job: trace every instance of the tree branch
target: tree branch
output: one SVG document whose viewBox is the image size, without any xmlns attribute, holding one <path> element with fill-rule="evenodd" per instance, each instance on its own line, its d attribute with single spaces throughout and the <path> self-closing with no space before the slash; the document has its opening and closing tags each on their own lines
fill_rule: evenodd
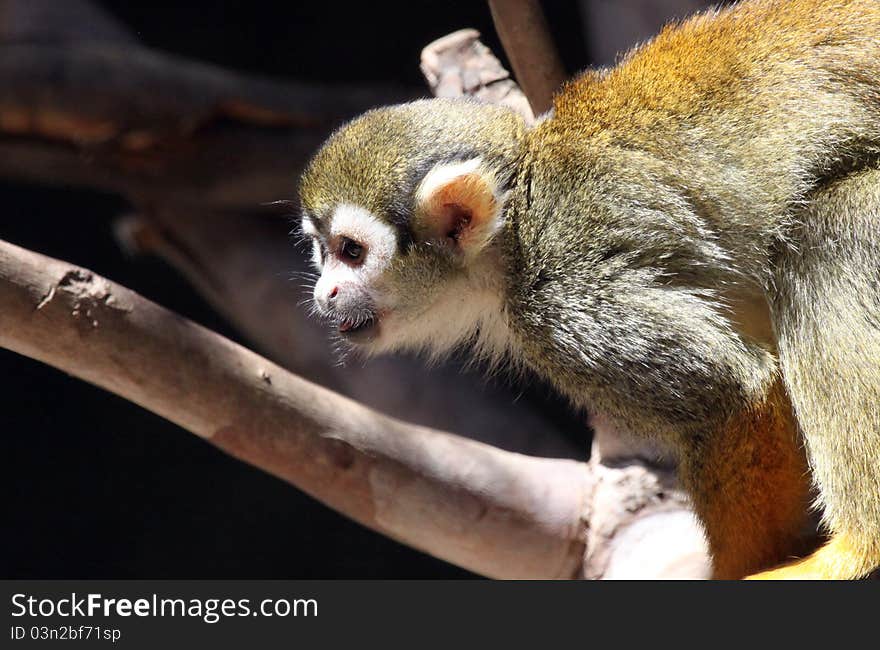
<svg viewBox="0 0 880 650">
<path fill-rule="evenodd" d="M 539 0 L 488 0 L 497 32 L 513 68 L 515 77 L 527 96 L 535 115 L 543 113 L 551 108 L 553 94 L 566 79 L 566 74 L 549 29 Z"/>
<path fill-rule="evenodd" d="M 583 464 L 571 461 L 539 459 L 502 451 L 467 439 L 394 420 L 301 379 L 269 361 L 86 270 L 0 242 L 0 344 L 104 388 L 166 418 L 233 455 L 290 482 L 325 503 L 373 529 L 456 564 L 493 577 L 544 578 L 573 577 L 580 569 L 584 549 L 583 508 L 592 486 Z"/>
<path fill-rule="evenodd" d="M 215 209 L 252 209 L 261 202 L 291 196 L 299 167 L 337 123 L 378 104 L 415 98 L 416 91 L 394 88 L 281 83 L 246 77 L 211 66 L 160 53 L 132 44 L 109 42 L 4 42 L 0 37 L 0 175 L 13 178 L 89 186 L 161 202 Z"/>
<path fill-rule="evenodd" d="M 492 52 L 479 41 L 480 33 L 472 29 L 462 29 L 434 41 L 422 50 L 420 67 L 433 94 L 438 97 L 453 97 L 471 96 L 486 102 L 504 105 L 519 113 L 530 123 L 534 121 L 534 114 L 528 100 Z"/>
</svg>

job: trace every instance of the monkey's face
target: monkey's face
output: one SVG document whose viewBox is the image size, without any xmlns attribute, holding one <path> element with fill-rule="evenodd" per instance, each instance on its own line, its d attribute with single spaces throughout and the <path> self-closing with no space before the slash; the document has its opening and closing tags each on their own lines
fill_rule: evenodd
<svg viewBox="0 0 880 650">
<path fill-rule="evenodd" d="M 394 306 L 386 286 L 385 276 L 398 249 L 397 235 L 392 227 L 373 216 L 366 208 L 352 204 L 338 203 L 323 220 L 310 215 L 304 216 L 302 224 L 303 233 L 311 239 L 313 264 L 320 274 L 313 290 L 315 308 L 320 315 L 329 321 L 342 338 L 354 344 L 367 345 L 379 339 L 382 325 L 389 318 Z"/>
<path fill-rule="evenodd" d="M 320 209 L 306 205 L 302 225 L 303 233 L 311 239 L 313 262 L 320 274 L 314 288 L 315 311 L 329 321 L 340 338 L 368 355 L 402 348 L 444 351 L 476 332 L 486 318 L 499 313 L 501 298 L 498 283 L 493 281 L 497 257 L 486 249 L 500 224 L 502 197 L 497 195 L 493 175 L 481 167 L 479 159 L 435 165 L 418 184 L 407 213 L 412 216 L 403 224 L 378 210 L 356 203 L 354 199 L 325 202 Z"/>
<path fill-rule="evenodd" d="M 335 132 L 315 155 L 302 176 L 300 188 L 304 233 L 312 239 L 314 263 L 321 274 L 314 288 L 315 309 L 332 324 L 339 338 L 369 355 L 401 348 L 445 351 L 479 330 L 482 336 L 486 314 L 499 312 L 499 292 L 489 279 L 491 262 L 499 257 L 487 249 L 501 226 L 505 186 L 513 180 L 525 129 L 521 119 L 507 109 L 476 102 L 431 99 L 371 111 Z"/>
</svg>

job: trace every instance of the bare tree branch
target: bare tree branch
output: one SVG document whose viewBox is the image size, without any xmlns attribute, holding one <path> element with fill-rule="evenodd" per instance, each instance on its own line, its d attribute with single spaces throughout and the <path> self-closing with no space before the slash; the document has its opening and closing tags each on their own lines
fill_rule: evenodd
<svg viewBox="0 0 880 650">
<path fill-rule="evenodd" d="M 530 123 L 535 119 L 528 100 L 492 52 L 479 41 L 480 33 L 472 29 L 462 29 L 432 42 L 423 49 L 421 56 L 421 69 L 432 92 L 439 97 L 451 97 L 472 96 L 483 101 L 507 106 L 520 114 Z"/>
<path fill-rule="evenodd" d="M 259 203 L 292 195 L 298 167 L 339 121 L 379 104 L 414 98 L 415 91 L 393 88 L 282 83 L 251 78 L 125 43 L 109 42 L 53 42 L 5 41 L 0 30 L 0 176 L 95 187 L 149 200 L 216 209 L 252 209 Z"/>
<path fill-rule="evenodd" d="M 539 0 L 488 0 L 498 35 L 512 66 L 516 79 L 528 98 L 535 115 L 543 113 L 552 108 L 552 95 L 566 79 L 566 74 L 549 29 Z"/>
<path fill-rule="evenodd" d="M 60 3 L 55 0 L 0 0 L 0 40 L 7 41 L 57 42 L 75 40 L 83 42 L 126 42 L 132 39 L 130 32 L 121 24 L 108 14 L 86 0 L 66 0 Z"/>
<path fill-rule="evenodd" d="M 467 439 L 394 420 L 292 375 L 277 365 L 86 270 L 0 242 L 0 342 L 2 346 L 51 365 L 133 401 L 200 436 L 233 455 L 290 482 L 325 503 L 373 529 L 456 564 L 492 577 L 545 578 L 573 577 L 579 572 L 584 552 L 583 507 L 593 486 L 583 464 L 574 461 L 538 459 L 502 451 Z"/>
</svg>

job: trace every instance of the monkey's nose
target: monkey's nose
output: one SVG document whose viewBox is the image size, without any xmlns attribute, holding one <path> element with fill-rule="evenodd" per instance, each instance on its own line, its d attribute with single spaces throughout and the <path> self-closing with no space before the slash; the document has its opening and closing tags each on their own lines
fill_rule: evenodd
<svg viewBox="0 0 880 650">
<path fill-rule="evenodd" d="M 329 311 L 337 298 L 339 293 L 339 289 L 338 285 L 334 285 L 329 291 L 325 290 L 319 283 L 315 288 L 314 295 L 314 300 L 323 311 Z"/>
</svg>

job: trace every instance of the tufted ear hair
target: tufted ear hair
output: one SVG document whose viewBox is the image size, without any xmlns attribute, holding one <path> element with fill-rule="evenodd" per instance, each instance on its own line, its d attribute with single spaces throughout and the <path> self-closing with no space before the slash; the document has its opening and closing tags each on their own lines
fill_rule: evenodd
<svg viewBox="0 0 880 650">
<path fill-rule="evenodd" d="M 466 256 L 471 256 L 481 251 L 489 242 L 500 226 L 504 197 L 499 195 L 495 174 L 482 166 L 479 157 L 463 162 L 437 164 L 424 178 L 416 191 L 417 235 L 424 239 L 443 242 Z"/>
</svg>

